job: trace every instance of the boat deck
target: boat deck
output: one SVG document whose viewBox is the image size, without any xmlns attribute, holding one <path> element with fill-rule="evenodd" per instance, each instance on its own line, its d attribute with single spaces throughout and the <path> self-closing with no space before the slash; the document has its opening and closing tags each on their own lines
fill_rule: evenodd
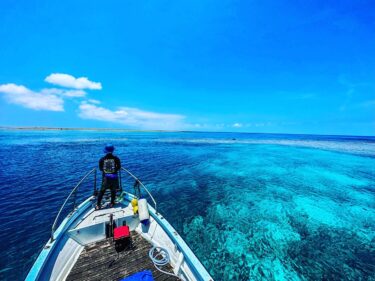
<svg viewBox="0 0 375 281">
<path fill-rule="evenodd" d="M 77 280 L 116 280 L 120 280 L 137 272 L 144 270 L 151 270 L 154 280 L 179 280 L 179 279 L 161 272 L 156 269 L 148 255 L 149 250 L 153 246 L 133 230 L 131 233 L 132 241 L 132 245 L 128 247 L 118 254 L 115 249 L 115 245 L 108 239 L 85 247 L 77 261 L 66 280 L 70 281 Z M 172 272 L 172 267 L 168 265 L 161 268 L 166 271 Z"/>
</svg>

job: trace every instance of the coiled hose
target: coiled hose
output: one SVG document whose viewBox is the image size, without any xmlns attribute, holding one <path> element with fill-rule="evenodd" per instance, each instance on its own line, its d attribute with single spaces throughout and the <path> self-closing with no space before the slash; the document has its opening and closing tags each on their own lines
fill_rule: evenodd
<svg viewBox="0 0 375 281">
<path fill-rule="evenodd" d="M 153 246 L 150 250 L 149 252 L 149 256 L 152 261 L 154 265 L 157 270 L 168 275 L 176 277 L 181 280 L 176 274 L 165 271 L 159 268 L 160 267 L 169 264 L 170 260 L 170 256 L 168 252 L 165 248 Z"/>
</svg>

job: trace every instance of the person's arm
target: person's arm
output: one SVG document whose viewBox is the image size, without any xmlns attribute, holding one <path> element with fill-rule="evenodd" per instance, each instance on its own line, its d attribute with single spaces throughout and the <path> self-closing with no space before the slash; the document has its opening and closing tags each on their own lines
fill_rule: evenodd
<svg viewBox="0 0 375 281">
<path fill-rule="evenodd" d="M 118 172 L 121 168 L 121 162 L 119 158 L 117 156 L 116 161 L 117 170 Z"/>
<path fill-rule="evenodd" d="M 104 171 L 103 170 L 104 159 L 102 157 L 99 161 L 99 167 L 100 171 Z"/>
</svg>

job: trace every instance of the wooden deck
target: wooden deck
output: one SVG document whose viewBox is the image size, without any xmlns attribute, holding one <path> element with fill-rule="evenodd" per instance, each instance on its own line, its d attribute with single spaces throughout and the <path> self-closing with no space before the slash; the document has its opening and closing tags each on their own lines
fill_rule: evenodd
<svg viewBox="0 0 375 281">
<path fill-rule="evenodd" d="M 178 278 L 162 273 L 156 269 L 148 255 L 149 250 L 153 246 L 135 232 L 131 232 L 132 242 L 132 246 L 128 246 L 120 253 L 119 258 L 115 249 L 115 245 L 109 240 L 102 241 L 85 247 L 80 256 L 66 280 L 68 281 L 79 280 L 91 280 L 111 280 L 116 281 L 140 271 L 144 270 L 148 270 L 152 271 L 153 278 L 158 281 L 171 280 L 179 280 Z M 161 269 L 172 272 L 172 266 L 165 266 Z"/>
</svg>

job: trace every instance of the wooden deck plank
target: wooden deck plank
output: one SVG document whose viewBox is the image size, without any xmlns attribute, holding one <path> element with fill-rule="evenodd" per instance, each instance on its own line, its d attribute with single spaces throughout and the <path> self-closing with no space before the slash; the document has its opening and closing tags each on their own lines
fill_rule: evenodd
<svg viewBox="0 0 375 281">
<path fill-rule="evenodd" d="M 148 255 L 151 245 L 136 232 L 131 233 L 133 247 L 126 249 L 118 256 L 114 244 L 107 240 L 100 241 L 94 244 L 86 246 L 70 273 L 66 280 L 71 281 L 77 280 L 84 281 L 107 280 L 116 281 L 140 271 L 145 270 L 149 270 L 152 272 L 154 279 L 158 281 L 169 280 L 179 280 L 179 279 L 161 272 L 156 269 Z M 172 273 L 172 266 L 165 266 L 162 269 Z"/>
</svg>

